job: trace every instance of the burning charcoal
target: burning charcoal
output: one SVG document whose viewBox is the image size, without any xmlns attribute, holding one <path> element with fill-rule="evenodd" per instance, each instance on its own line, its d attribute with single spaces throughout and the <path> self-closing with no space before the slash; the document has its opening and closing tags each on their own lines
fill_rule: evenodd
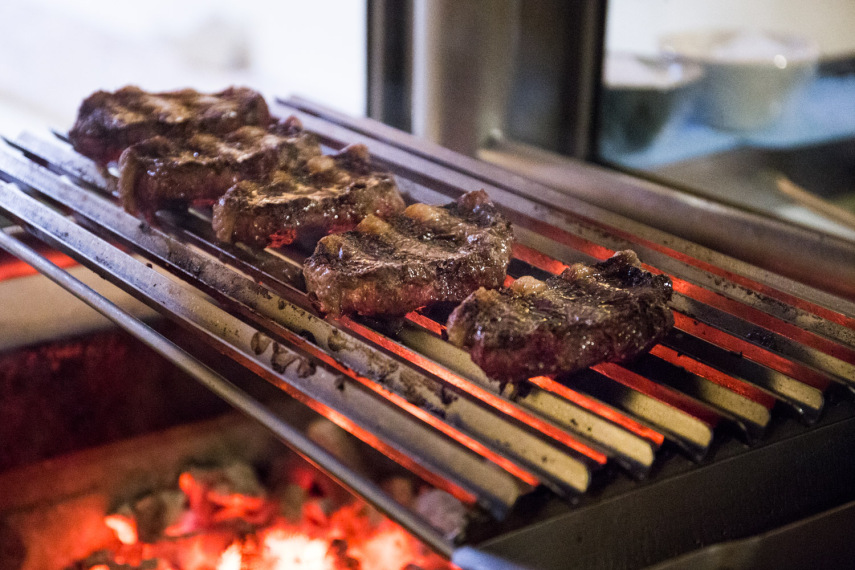
<svg viewBox="0 0 855 570">
<path fill-rule="evenodd" d="M 336 561 L 334 566 L 338 570 L 360 570 L 361 566 L 358 560 L 348 555 L 349 544 L 344 539 L 335 539 L 330 542 L 330 546 L 328 552 L 328 556 Z"/>
<path fill-rule="evenodd" d="M 140 541 L 146 543 L 151 543 L 163 538 L 166 529 L 177 523 L 185 510 L 186 496 L 180 491 L 168 489 L 158 491 L 145 495 L 131 503 L 126 503 L 105 518 L 105 523 L 112 529 L 123 544 L 130 544 Z"/>
<path fill-rule="evenodd" d="M 308 500 L 308 493 L 299 485 L 295 484 L 279 485 L 272 493 L 272 497 L 279 503 L 279 514 L 290 521 L 299 521 L 302 514 L 303 505 Z"/>
<path fill-rule="evenodd" d="M 176 536 L 227 525 L 242 527 L 246 526 L 250 527 L 266 523 L 274 514 L 274 507 L 267 499 L 266 491 L 259 481 L 252 467 L 244 463 L 237 463 L 224 467 L 211 469 L 193 468 L 181 474 L 179 478 L 179 485 L 187 497 L 189 507 L 177 524 L 168 529 L 169 534 Z"/>
<path fill-rule="evenodd" d="M 166 508 L 160 497 L 155 494 L 150 494 L 133 503 L 133 510 L 136 524 L 138 539 L 143 542 L 151 543 L 161 538 L 163 530 L 166 528 L 165 520 Z"/>
<path fill-rule="evenodd" d="M 102 550 L 94 553 L 83 560 L 77 562 L 65 568 L 66 570 L 156 570 L 161 567 L 157 559 L 151 558 L 140 561 L 138 564 L 116 561 L 114 553 L 107 550 Z"/>
<path fill-rule="evenodd" d="M 325 419 L 319 419 L 312 422 L 307 429 L 307 436 L 331 453 L 353 471 L 369 477 L 370 473 L 361 456 L 356 445 L 355 438 L 335 424 Z M 328 508 L 327 513 L 353 501 L 353 496 L 336 482 L 319 471 L 311 470 L 311 478 L 298 483 L 302 485 L 309 483 L 309 487 L 303 487 L 308 491 L 325 498 Z"/>
</svg>

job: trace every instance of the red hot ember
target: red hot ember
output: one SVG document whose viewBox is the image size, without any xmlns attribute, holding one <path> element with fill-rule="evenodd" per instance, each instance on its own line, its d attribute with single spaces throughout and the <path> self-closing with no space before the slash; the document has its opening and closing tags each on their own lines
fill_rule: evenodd
<svg viewBox="0 0 855 570">
<path fill-rule="evenodd" d="M 403 529 L 360 501 L 330 511 L 323 498 L 307 499 L 307 490 L 294 483 L 270 492 L 260 484 L 252 468 L 243 463 L 225 467 L 212 469 L 191 469 L 181 474 L 178 481 L 179 489 L 150 494 L 106 517 L 105 523 L 115 534 L 115 544 L 110 548 L 96 552 L 73 565 L 68 570 L 416 570 L 442 570 L 454 567 L 430 551 Z M 285 515 L 288 510 L 301 512 L 297 521 Z M 415 500 L 415 493 L 398 492 L 407 500 Z"/>
</svg>

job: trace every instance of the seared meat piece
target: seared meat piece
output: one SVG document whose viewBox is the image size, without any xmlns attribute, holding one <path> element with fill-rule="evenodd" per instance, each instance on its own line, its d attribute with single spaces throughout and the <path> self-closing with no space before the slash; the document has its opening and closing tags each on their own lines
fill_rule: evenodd
<svg viewBox="0 0 855 570">
<path fill-rule="evenodd" d="M 322 153 L 316 136 L 304 132 L 299 121 L 292 117 L 267 129 L 256 127 L 243 127 L 223 136 L 200 133 L 185 139 L 172 140 L 165 137 L 155 137 L 129 147 L 122 153 L 119 164 L 120 168 L 119 193 L 126 210 L 133 214 L 142 213 L 150 218 L 160 208 L 171 205 L 184 205 L 196 201 L 214 202 L 232 186 L 243 180 L 269 180 L 277 170 L 295 169 Z"/>
<path fill-rule="evenodd" d="M 127 86 L 115 92 L 98 91 L 84 100 L 80 107 L 76 121 L 69 133 L 69 138 L 77 151 L 102 164 L 117 160 L 124 149 L 155 136 L 164 136 L 171 139 L 186 138 L 198 133 L 222 135 L 244 126 L 268 127 L 271 119 L 266 102 L 260 94 L 248 88 L 232 87 L 215 94 L 203 94 L 191 89 L 162 93 L 148 93 L 134 86 Z"/>
<path fill-rule="evenodd" d="M 622 250 L 606 261 L 592 265 L 576 264 L 544 282 L 528 276 L 518 279 L 510 288 L 499 290 L 478 289 L 453 311 L 447 325 L 448 339 L 455 345 L 468 349 L 474 362 L 495 380 L 517 382 L 533 376 L 575 371 L 603 361 L 619 362 L 628 360 L 650 349 L 666 335 L 675 321 L 667 304 L 673 290 L 668 276 L 652 274 L 642 269 L 635 252 Z"/>
<path fill-rule="evenodd" d="M 441 207 L 418 204 L 410 205 L 402 215 L 394 216 L 385 221 L 373 215 L 366 217 L 353 231 L 328 236 L 320 240 L 312 256 L 306 260 L 303 271 L 308 291 L 321 311 L 334 314 L 352 313 L 397 316 L 433 302 L 461 300 L 479 287 L 499 287 L 503 282 L 510 259 L 513 237 L 510 223 L 497 209 L 482 190 L 465 194 L 455 202 Z"/>
<path fill-rule="evenodd" d="M 241 182 L 229 189 L 214 206 L 213 226 L 218 238 L 223 241 L 240 241 L 254 246 L 281 245 L 293 242 L 298 236 L 318 237 L 323 234 L 351 229 L 369 214 L 385 217 L 402 212 L 405 206 L 391 174 L 371 170 L 369 151 L 364 145 L 358 144 L 346 148 L 334 156 L 315 156 L 294 168 L 277 171 L 270 182 Z"/>
</svg>

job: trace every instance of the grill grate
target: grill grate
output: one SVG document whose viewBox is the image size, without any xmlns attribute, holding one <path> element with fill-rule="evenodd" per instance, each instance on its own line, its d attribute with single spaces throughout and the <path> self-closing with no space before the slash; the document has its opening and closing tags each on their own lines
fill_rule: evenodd
<svg viewBox="0 0 855 570">
<path fill-rule="evenodd" d="M 542 485 L 570 499 L 586 491 L 600 468 L 614 463 L 636 478 L 648 475 L 666 441 L 696 460 L 706 457 L 719 425 L 735 426 L 749 443 L 762 438 L 777 406 L 788 408 L 809 425 L 820 417 L 830 385 L 855 386 L 855 311 L 850 303 L 705 251 L 527 181 L 368 122 L 325 114 L 303 101 L 282 104 L 282 114 L 295 114 L 332 149 L 364 141 L 379 164 L 392 171 L 411 200 L 437 204 L 482 186 L 513 221 L 517 238 L 510 276 L 556 274 L 569 263 L 605 258 L 618 249 L 634 248 L 650 270 L 673 276 L 676 329 L 663 343 L 631 365 L 600 364 L 572 379 L 533 378 L 522 387 L 501 385 L 487 378 L 468 356 L 442 339 L 442 319 L 430 311 L 410 313 L 395 331 L 363 319 L 319 317 L 303 289 L 300 266 L 308 252 L 297 247 L 261 251 L 220 243 L 213 237 L 208 212 L 159 213 L 157 228 L 123 212 L 111 194 L 116 182 L 59 138 L 23 134 L 0 149 L 0 176 L 9 183 L 0 185 L 0 211 L 39 237 L 191 329 L 232 357 L 434 484 L 502 519 L 535 486 Z M 393 519 L 407 517 L 386 507 Z M 57 205 L 64 215 L 45 204 Z"/>
</svg>

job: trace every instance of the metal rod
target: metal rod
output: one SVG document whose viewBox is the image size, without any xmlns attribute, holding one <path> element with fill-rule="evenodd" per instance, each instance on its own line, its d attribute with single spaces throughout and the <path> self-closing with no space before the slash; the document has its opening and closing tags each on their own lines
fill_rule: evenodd
<svg viewBox="0 0 855 570">
<path fill-rule="evenodd" d="M 431 526 L 409 511 L 402 507 L 372 482 L 358 476 L 334 456 L 291 426 L 283 422 L 270 411 L 233 384 L 203 364 L 179 347 L 89 287 L 49 261 L 32 249 L 13 238 L 4 231 L 0 231 L 0 247 L 29 264 L 40 272 L 112 321 L 229 403 L 271 431 L 291 448 L 341 484 L 377 507 L 440 554 L 450 559 L 454 551 L 454 546 Z"/>
<path fill-rule="evenodd" d="M 498 518 L 504 516 L 522 492 L 530 490 L 499 467 L 441 434 L 433 427 L 415 419 L 404 410 L 383 404 L 379 396 L 367 389 L 355 378 L 314 362 L 289 346 L 303 347 L 307 341 L 298 344 L 269 331 L 252 327 L 212 303 L 198 291 L 185 287 L 98 238 L 9 185 L 0 185 L 0 205 L 13 219 L 21 221 L 42 239 L 66 252 L 113 283 L 194 331 L 219 350 L 305 403 L 435 485 L 446 489 L 468 502 L 478 501 Z M 33 167 L 51 177 L 43 168 Z M 103 201 L 87 194 L 92 201 Z"/>
<path fill-rule="evenodd" d="M 674 217 L 674 211 L 683 211 L 693 220 L 699 209 L 697 200 L 652 182 L 609 171 L 598 166 L 567 158 L 561 164 L 549 163 L 540 165 L 536 173 L 550 182 L 544 183 L 494 164 L 466 156 L 370 119 L 349 116 L 300 97 L 276 100 L 281 114 L 300 111 L 345 128 L 448 168 L 472 176 L 481 182 L 516 191 L 530 197 L 544 199 L 550 204 L 560 204 L 576 218 L 595 220 L 617 231 L 636 236 L 636 240 L 644 240 L 660 244 L 666 243 L 678 251 L 690 254 L 699 267 L 724 268 L 731 277 L 740 276 L 762 288 L 739 286 L 720 275 L 696 273 L 704 286 L 784 318 L 794 315 L 807 317 L 800 308 L 806 299 L 837 312 L 855 316 L 855 306 L 852 302 L 773 274 L 756 266 L 705 248 L 619 214 L 623 208 L 636 207 L 632 213 L 636 215 L 640 195 L 658 216 L 665 212 Z M 724 224 L 739 229 L 752 228 L 751 235 L 764 235 L 769 243 L 810 243 L 816 248 L 832 247 L 837 264 L 826 260 L 832 279 L 838 280 L 842 260 L 851 260 L 853 253 L 851 244 L 828 245 L 828 239 L 818 240 L 816 234 L 760 218 L 743 211 L 726 211 L 716 204 L 700 210 L 703 215 L 723 218 Z M 600 197 L 616 195 L 621 202 L 616 207 L 602 208 L 589 199 L 579 199 L 580 194 Z M 804 317 L 800 322 L 808 326 L 827 327 L 827 323 L 815 323 Z M 807 269 L 815 272 L 816 259 L 806 259 Z M 846 287 L 851 294 L 852 286 L 841 282 L 837 287 Z M 723 232 L 717 230 L 714 235 L 721 241 Z M 701 230 L 710 224 L 697 224 Z M 734 234 L 743 236 L 745 230 Z M 671 269 L 668 273 L 682 273 Z M 791 250 L 778 246 L 783 251 Z"/>
<path fill-rule="evenodd" d="M 414 369 L 405 369 L 396 361 L 356 338 L 344 337 L 332 324 L 307 312 L 308 301 L 303 299 L 303 307 L 294 305 L 285 298 L 279 298 L 234 271 L 222 271 L 222 267 L 158 229 L 144 224 L 115 205 L 83 191 L 33 163 L 0 153 L 0 165 L 12 176 L 90 220 L 97 234 L 105 231 L 164 266 L 179 270 L 180 275 L 217 298 L 230 300 L 229 309 L 257 322 L 263 316 L 262 325 L 270 329 L 272 323 L 284 326 L 297 334 L 309 333 L 315 343 L 349 368 L 380 383 L 387 389 L 405 398 L 420 397 L 427 403 L 436 402 L 435 406 L 427 405 L 425 409 L 441 410 L 447 423 L 522 466 L 560 493 L 573 493 L 585 490 L 591 479 L 587 464 L 564 447 L 575 443 L 596 456 L 603 455 L 562 431 L 557 443 L 540 438 L 525 426 L 538 420 L 530 416 L 523 416 L 524 427 L 518 420 L 522 412 L 509 402 L 502 412 L 518 419 L 513 421 L 484 409 L 483 405 L 468 397 L 454 398 L 448 403 L 442 404 L 443 387 Z M 480 480 L 467 473 L 469 479 Z"/>
</svg>

